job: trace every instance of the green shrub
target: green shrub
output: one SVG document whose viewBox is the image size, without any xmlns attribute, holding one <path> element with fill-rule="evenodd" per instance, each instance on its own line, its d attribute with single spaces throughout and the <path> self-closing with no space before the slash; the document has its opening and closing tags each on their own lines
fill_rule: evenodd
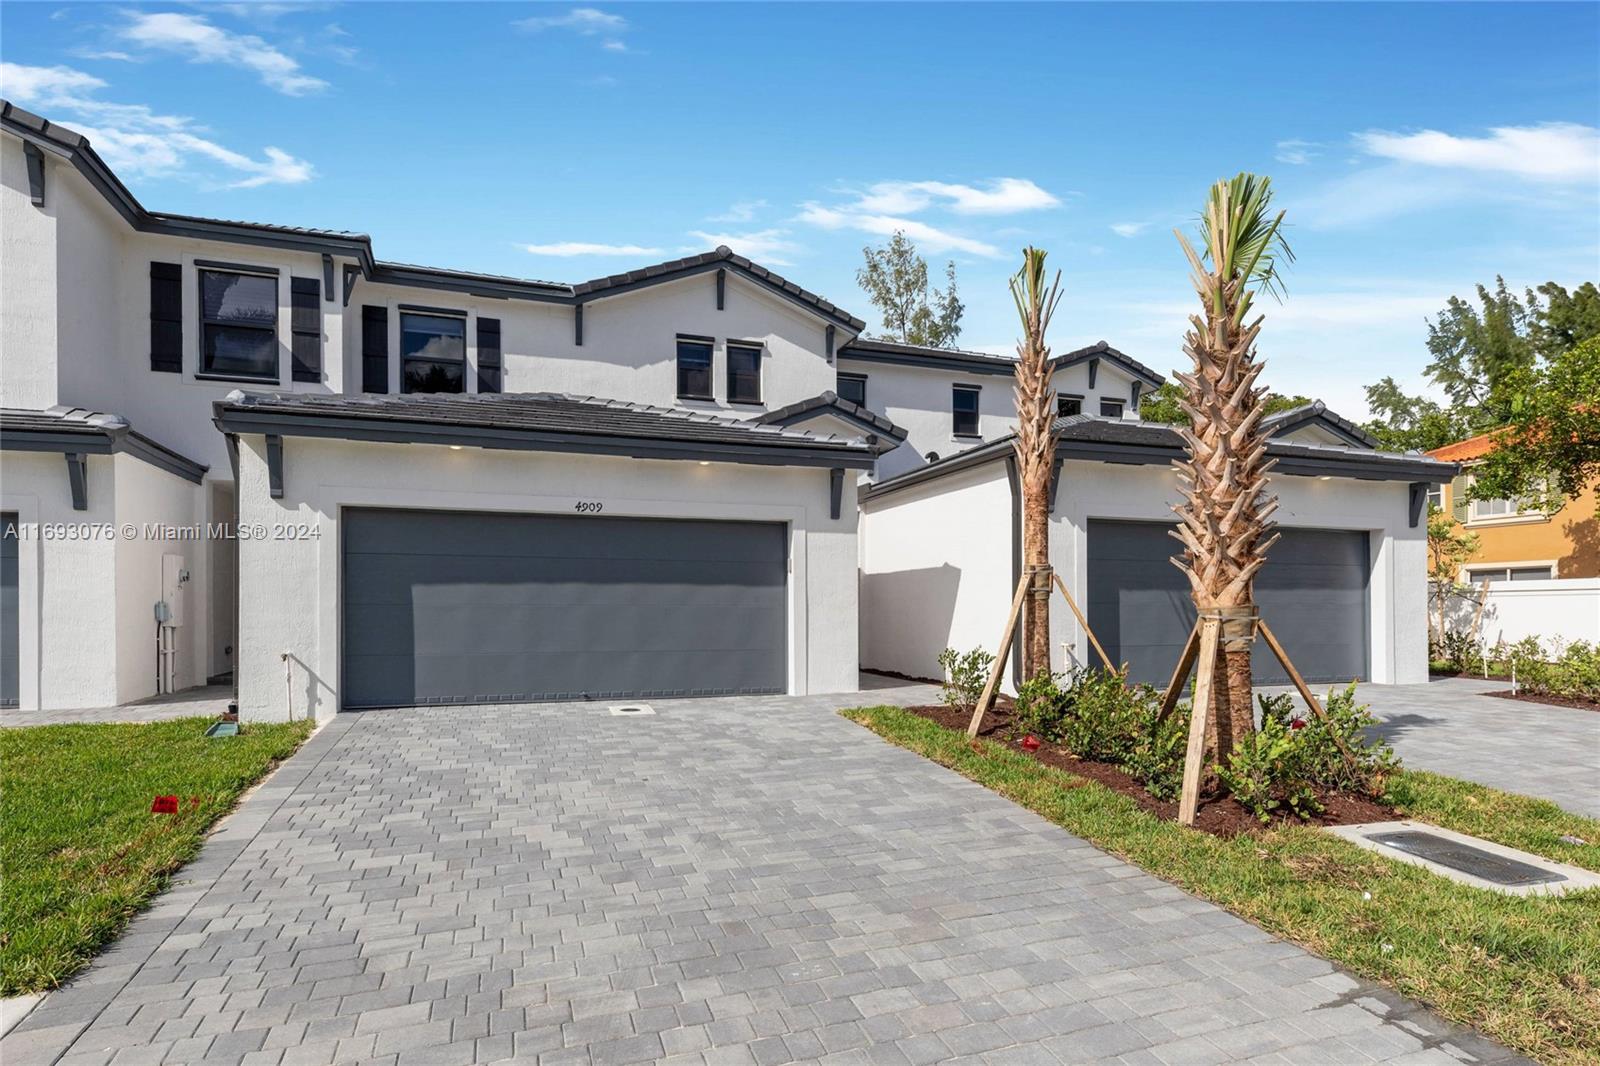
<svg viewBox="0 0 1600 1066">
<path fill-rule="evenodd" d="M 1298 736 L 1306 730 L 1286 724 L 1276 717 L 1268 716 L 1257 731 L 1240 739 L 1226 764 L 1214 767 L 1219 780 L 1238 802 L 1265 823 L 1280 808 L 1306 819 L 1321 810 L 1309 772 L 1310 746 L 1302 742 Z"/>
<path fill-rule="evenodd" d="M 1164 800 L 1175 798 L 1181 790 L 1183 767 L 1186 751 L 1189 714 L 1187 703 L 1180 703 L 1166 719 L 1158 724 L 1155 719 L 1159 708 L 1159 701 L 1153 698 L 1141 705 L 1141 723 L 1138 737 L 1123 764 L 1123 769 L 1142 783 L 1153 797 Z"/>
<path fill-rule="evenodd" d="M 1600 701 L 1600 646 L 1581 641 L 1566 643 L 1558 642 L 1552 654 L 1548 654 L 1537 637 L 1529 637 L 1506 648 L 1504 652 L 1519 687 L 1535 695 L 1551 695 Z"/>
<path fill-rule="evenodd" d="M 1081 758 L 1120 764 L 1127 759 L 1138 743 L 1148 716 L 1141 709 L 1155 698 L 1149 686 L 1128 686 L 1123 674 L 1096 669 L 1080 669 L 1072 672 L 1064 696 L 1068 707 L 1061 723 L 1061 742 Z"/>
<path fill-rule="evenodd" d="M 1068 704 L 1067 695 L 1058 684 L 1059 674 L 1043 673 L 1027 680 L 1020 686 L 1015 704 L 1014 717 L 1016 732 L 1025 735 L 1032 735 L 1043 741 L 1060 742 L 1063 737 L 1063 722 L 1066 716 Z"/>
<path fill-rule="evenodd" d="M 939 654 L 937 661 L 943 672 L 944 680 L 941 699 L 946 705 L 971 714 L 981 696 L 995 657 L 981 647 L 962 654 L 948 647 Z"/>
<path fill-rule="evenodd" d="M 1476 663 L 1481 665 L 1480 650 L 1467 632 L 1459 630 L 1445 631 L 1442 637 L 1430 634 L 1429 647 L 1430 667 L 1446 673 L 1460 673 L 1470 671 Z"/>
</svg>

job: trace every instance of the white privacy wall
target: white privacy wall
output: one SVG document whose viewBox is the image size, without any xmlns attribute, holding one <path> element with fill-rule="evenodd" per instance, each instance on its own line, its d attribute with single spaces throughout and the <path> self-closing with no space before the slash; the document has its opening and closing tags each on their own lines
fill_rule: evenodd
<svg viewBox="0 0 1600 1066">
<path fill-rule="evenodd" d="M 1371 681 L 1378 683 L 1413 683 L 1427 680 L 1425 528 L 1409 526 L 1409 487 L 1407 483 L 1293 476 L 1271 476 L 1268 489 L 1281 499 L 1275 519 L 1280 526 L 1368 531 L 1371 555 L 1369 580 Z M 1171 508 L 1179 499 L 1175 473 L 1167 466 L 1141 466 L 1072 461 L 1064 464 L 1051 534 L 1051 561 L 1083 605 L 1087 589 L 1087 524 L 1090 519 L 1175 521 Z M 1094 653 L 1069 611 L 1051 609 L 1053 655 L 1066 643 L 1079 664 L 1090 662 Z"/>
<path fill-rule="evenodd" d="M 1513 643 L 1531 636 L 1538 637 L 1547 650 L 1553 652 L 1557 644 L 1578 641 L 1600 644 L 1600 577 L 1527 581 L 1498 581 L 1489 583 L 1480 618 L 1478 597 L 1485 595 L 1481 586 L 1475 584 L 1451 599 L 1447 615 L 1450 629 L 1471 634 L 1477 619 L 1477 635 L 1482 647 L 1491 648 L 1499 642 Z"/>
<path fill-rule="evenodd" d="M 204 493 L 202 487 L 126 454 L 114 455 L 116 475 L 116 518 L 119 530 L 116 546 L 117 703 L 156 695 L 154 606 L 163 598 L 163 555 L 172 554 L 182 557 L 182 567 L 190 572 L 191 580 L 180 587 L 182 623 L 178 628 L 173 690 L 203 684 L 206 678 L 208 614 L 206 600 L 208 551 L 204 539 L 186 532 L 205 522 Z M 133 537 L 125 536 L 128 526 L 136 532 Z"/>
<path fill-rule="evenodd" d="M 979 647 L 995 650 L 1014 591 L 1011 526 L 1012 499 L 1004 461 L 994 461 L 923 486 L 915 486 L 863 504 L 861 537 L 862 667 L 922 677 L 940 677 L 937 655 L 948 646 L 963 652 Z"/>
<path fill-rule="evenodd" d="M 857 690 L 857 513 L 852 479 L 846 477 L 840 520 L 830 519 L 828 470 L 475 449 L 416 444 L 384 444 L 286 437 L 283 442 L 285 494 L 280 500 L 269 496 L 263 437 L 244 436 L 240 448 L 240 525 L 305 525 L 314 536 L 239 540 L 240 597 L 245 604 L 238 644 L 240 715 L 259 720 L 329 716 L 340 708 L 340 509 L 363 506 L 572 514 L 577 501 L 599 501 L 608 517 L 639 516 L 786 522 L 790 530 L 790 691 L 793 695 Z M 285 682 L 284 652 L 292 658 L 291 680 Z"/>
</svg>

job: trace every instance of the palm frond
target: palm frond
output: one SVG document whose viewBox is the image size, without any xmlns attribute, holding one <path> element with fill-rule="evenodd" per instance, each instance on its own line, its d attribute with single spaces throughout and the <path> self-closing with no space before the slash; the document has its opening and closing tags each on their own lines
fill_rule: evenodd
<svg viewBox="0 0 1600 1066">
<path fill-rule="evenodd" d="M 1206 209 L 1198 221 L 1205 261 L 1227 281 L 1237 281 L 1241 286 L 1255 284 L 1281 302 L 1285 291 L 1281 268 L 1294 262 L 1294 254 L 1282 231 L 1284 212 L 1270 213 L 1273 194 L 1270 177 L 1242 172 L 1231 179 L 1217 181 L 1211 188 Z M 1241 319 L 1250 302 L 1249 293 L 1241 293 L 1236 321 Z"/>
</svg>

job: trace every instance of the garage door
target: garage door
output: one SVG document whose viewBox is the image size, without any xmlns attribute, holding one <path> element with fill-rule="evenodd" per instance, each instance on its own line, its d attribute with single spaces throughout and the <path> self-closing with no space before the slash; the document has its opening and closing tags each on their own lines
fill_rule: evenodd
<svg viewBox="0 0 1600 1066">
<path fill-rule="evenodd" d="M 4 534 L 0 536 L 0 707 L 17 707 L 19 700 L 19 648 L 18 641 L 19 619 L 17 513 L 2 513 L 0 519 Z"/>
<path fill-rule="evenodd" d="M 787 686 L 787 535 L 782 524 L 352 509 L 343 518 L 343 679 L 346 707 L 784 692 Z"/>
<path fill-rule="evenodd" d="M 1282 537 L 1270 550 L 1268 563 L 1255 580 L 1255 593 L 1262 614 L 1307 681 L 1344 682 L 1368 678 L 1368 540 L 1366 532 L 1282 528 Z M 1168 681 L 1195 618 L 1187 578 L 1167 560 L 1181 547 L 1168 533 L 1168 524 L 1091 520 L 1088 529 L 1089 623 L 1114 662 L 1129 662 L 1132 679 L 1160 685 Z M 1287 684 L 1287 676 L 1265 645 L 1258 644 L 1252 659 L 1257 683 Z"/>
</svg>

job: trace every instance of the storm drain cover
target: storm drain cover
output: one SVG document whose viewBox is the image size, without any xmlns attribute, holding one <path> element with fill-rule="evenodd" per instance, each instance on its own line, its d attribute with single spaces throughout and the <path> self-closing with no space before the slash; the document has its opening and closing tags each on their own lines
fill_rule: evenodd
<svg viewBox="0 0 1600 1066">
<path fill-rule="evenodd" d="M 1366 835 L 1367 839 L 1435 863 L 1499 885 L 1520 886 L 1552 883 L 1568 880 L 1564 875 L 1506 857 L 1441 836 L 1421 831 L 1394 831 Z"/>
<path fill-rule="evenodd" d="M 610 713 L 615 716 L 655 715 L 655 711 L 650 706 L 642 704 L 625 704 L 610 706 Z"/>
</svg>

